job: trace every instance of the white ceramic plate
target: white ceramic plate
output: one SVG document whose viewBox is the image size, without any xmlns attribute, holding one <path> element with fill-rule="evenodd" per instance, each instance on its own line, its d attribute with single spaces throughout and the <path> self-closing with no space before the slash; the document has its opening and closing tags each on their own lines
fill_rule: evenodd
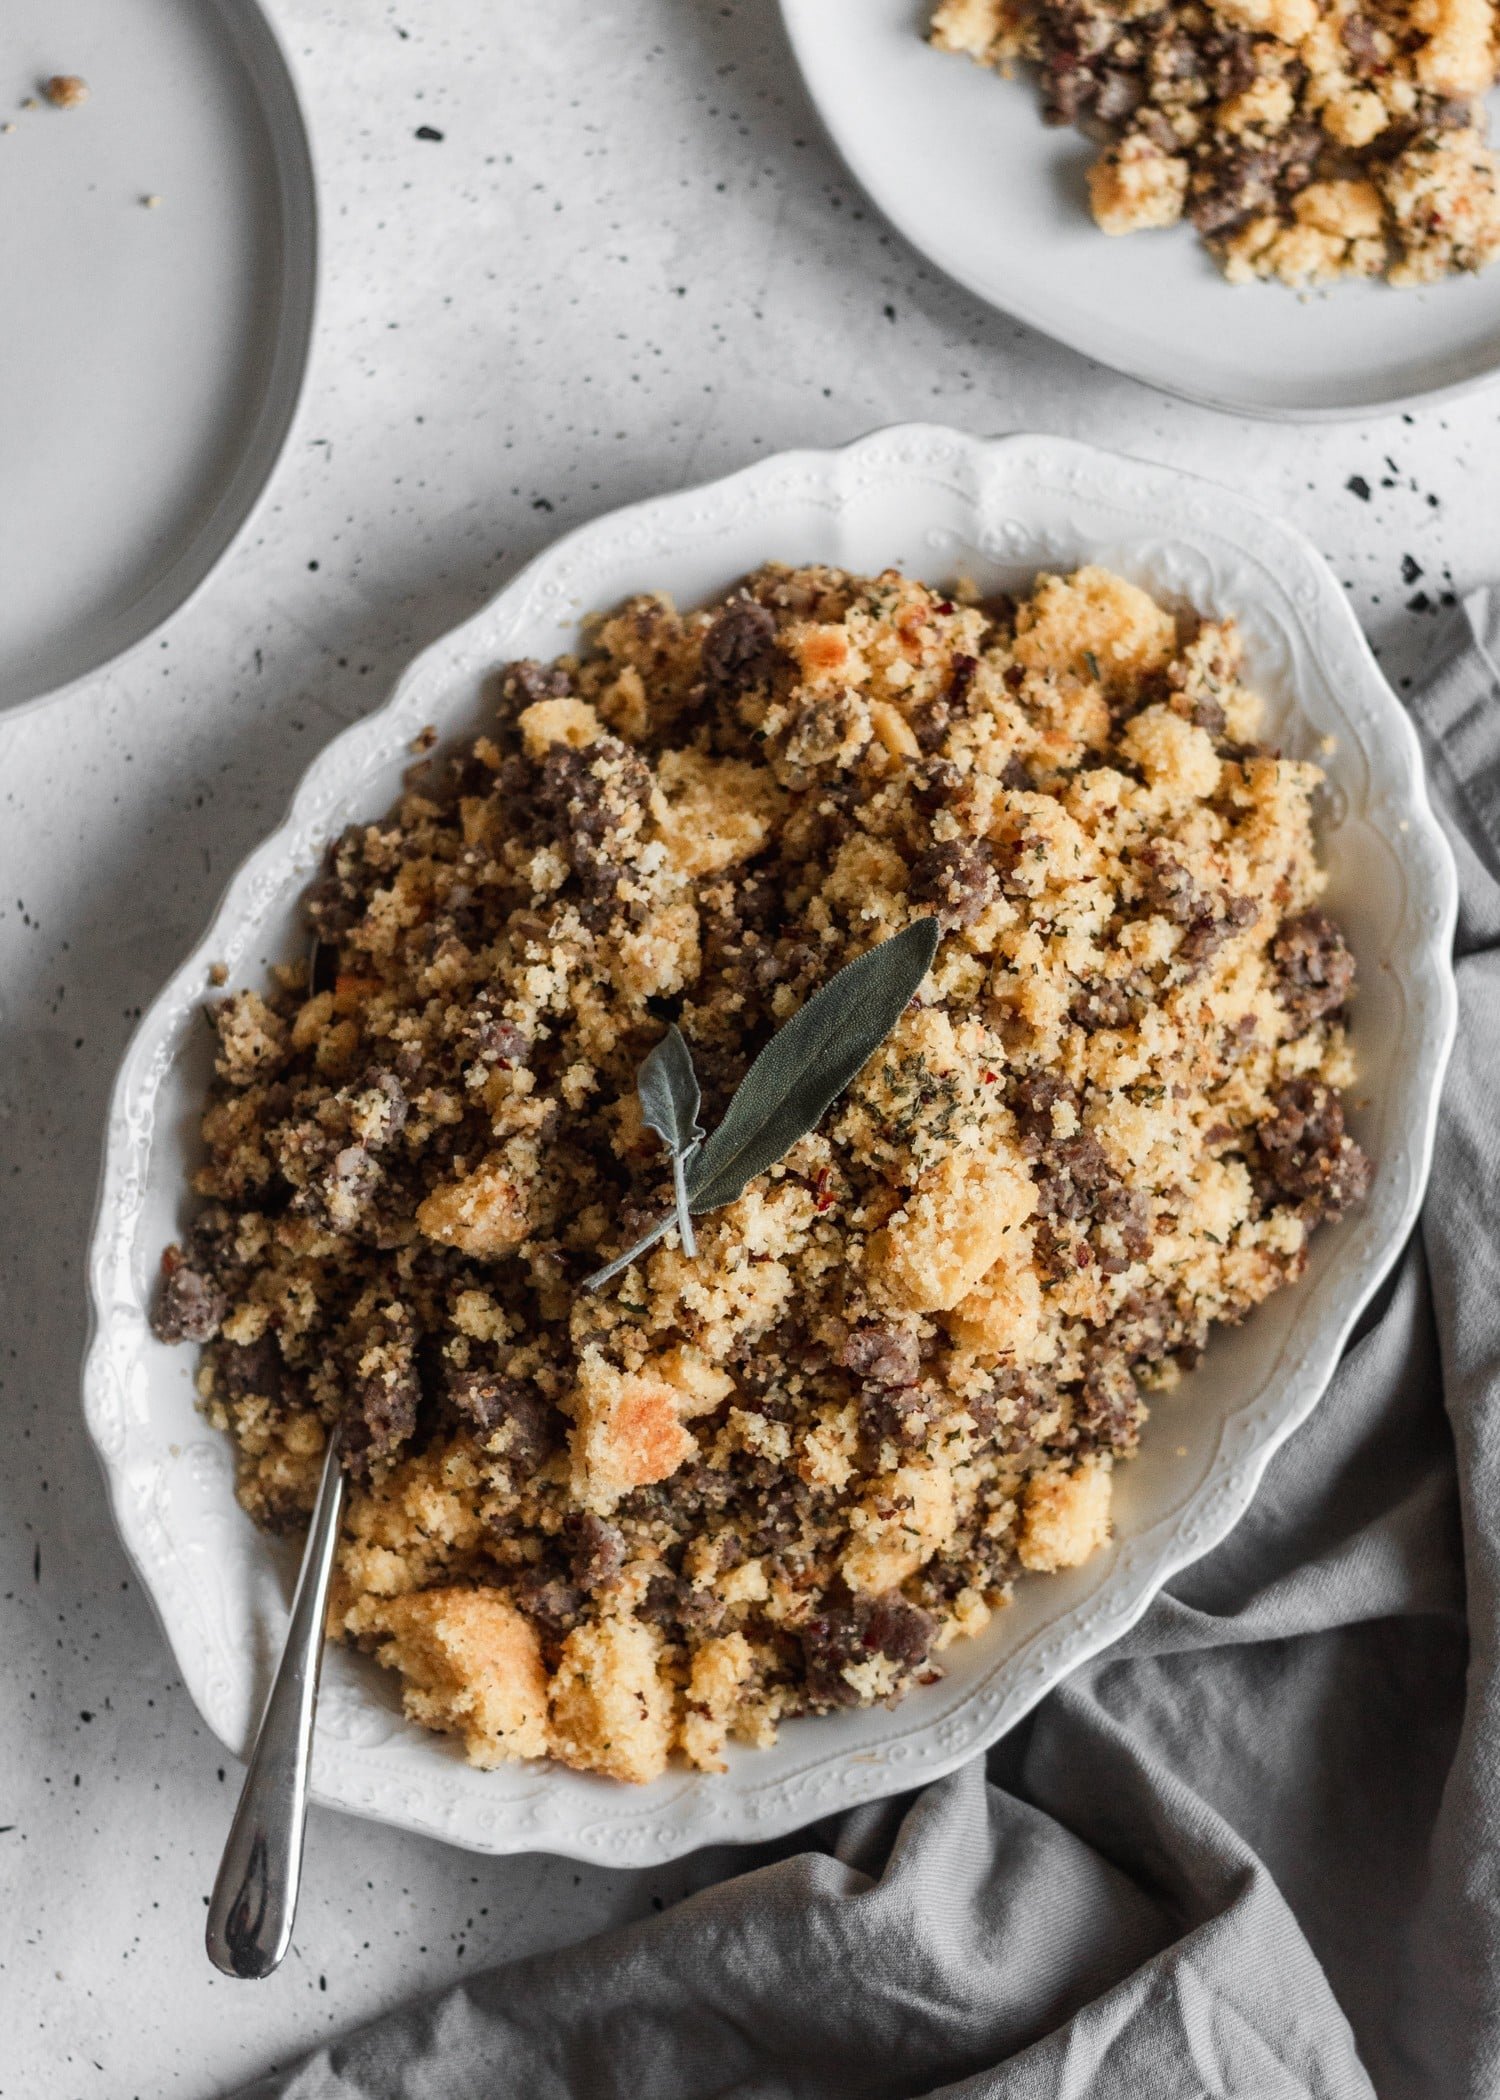
<svg viewBox="0 0 1500 2100">
<path fill-rule="evenodd" d="M 11 130 L 0 136 L 0 281 L 4 286 L 4 370 L 0 411 L 0 707 L 21 705 L 90 673 L 148 635 L 200 585 L 243 525 L 282 448 L 299 393 L 312 324 L 316 267 L 315 199 L 308 145 L 283 50 L 254 0 L 6 0 L 0 12 L 0 103 Z M 78 110 L 18 106 L 57 72 L 83 75 L 92 92 Z"/>
<path fill-rule="evenodd" d="M 412 737 L 431 722 L 447 737 L 479 725 L 481 681 L 502 660 L 574 647 L 581 615 L 644 587 L 667 587 L 683 604 L 708 599 L 765 558 L 830 562 L 869 572 L 894 563 L 937 582 L 968 574 L 988 589 L 1023 585 L 1039 570 L 1101 560 L 1167 597 L 1242 620 L 1252 680 L 1270 699 L 1270 737 L 1302 752 L 1334 739 L 1325 842 L 1333 908 L 1348 930 L 1362 973 L 1355 1031 L 1369 1105 L 1355 1125 L 1378 1165 L 1368 1205 L 1318 1238 L 1306 1277 L 1211 1344 L 1201 1368 L 1155 1410 L 1140 1457 L 1118 1475 L 1116 1542 L 1081 1571 L 1026 1583 L 982 1637 L 949 1650 L 946 1678 L 898 1707 L 791 1722 L 772 1752 L 733 1751 L 726 1776 L 673 1772 L 641 1790 L 543 1765 L 477 1772 L 448 1743 L 401 1720 L 395 1679 L 342 1650 L 330 1654 L 313 1777 L 321 1800 L 492 1852 L 535 1848 L 616 1862 L 655 1862 L 714 1841 L 768 1838 L 831 1810 L 934 1778 L 995 1740 L 1072 1667 L 1127 1629 L 1170 1573 L 1217 1543 L 1243 1511 L 1270 1455 L 1318 1400 L 1353 1320 L 1414 1222 L 1455 1008 L 1448 955 L 1456 895 L 1450 857 L 1427 804 L 1414 732 L 1379 673 L 1332 574 L 1306 541 L 1229 493 L 1181 473 L 1046 438 L 978 439 L 915 425 L 878 433 L 842 451 L 785 454 L 703 489 L 640 503 L 559 540 L 472 620 L 418 658 L 382 711 L 345 732 L 313 765 L 284 824 L 234 879 L 209 933 L 150 1010 L 125 1060 L 113 1101 L 91 1276 L 97 1324 L 86 1367 L 86 1408 L 121 1528 L 195 1701 L 212 1729 L 235 1750 L 246 1743 L 285 1624 L 293 1555 L 258 1534 L 233 1500 L 230 1444 L 194 1413 L 191 1350 L 158 1346 L 146 1322 L 161 1246 L 187 1222 L 184 1182 L 210 1059 L 202 1009 L 210 961 L 227 963 L 231 984 L 257 983 L 269 961 L 300 953 L 299 899 L 326 839 L 350 819 L 375 819 L 397 796 Z"/>
<path fill-rule="evenodd" d="M 1500 368 L 1500 269 L 1413 292 L 1354 282 L 1303 296 L 1276 285 L 1228 286 L 1188 226 L 1119 238 L 1103 236 L 1089 216 L 1083 176 L 1095 150 L 1075 131 L 1044 126 L 1034 78 L 1002 79 L 961 56 L 933 51 L 923 41 L 931 0 L 781 0 L 784 20 L 808 89 L 838 150 L 885 216 L 924 254 L 983 299 L 1100 361 L 1162 388 L 1237 413 L 1292 418 L 1367 414 L 1475 385 Z"/>
</svg>

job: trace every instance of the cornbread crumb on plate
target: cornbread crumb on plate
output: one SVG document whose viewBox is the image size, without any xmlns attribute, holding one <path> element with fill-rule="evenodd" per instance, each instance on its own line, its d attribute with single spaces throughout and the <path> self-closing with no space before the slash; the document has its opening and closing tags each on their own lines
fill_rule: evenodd
<svg viewBox="0 0 1500 2100">
<path fill-rule="evenodd" d="M 1088 176 L 1090 208 L 1103 231 L 1114 236 L 1190 220 L 1232 283 L 1268 277 L 1298 287 L 1346 277 L 1384 277 L 1402 287 L 1484 269 L 1500 252 L 1500 165 L 1485 140 L 1484 98 L 1500 64 L 1493 0 L 1175 0 L 1162 9 L 1144 9 L 1132 0 L 941 0 L 930 18 L 932 43 L 1006 72 L 1023 60 L 1039 66 L 1046 122 L 1077 125 L 1102 148 Z"/>
<path fill-rule="evenodd" d="M 905 577 L 766 566 L 720 604 L 688 615 L 647 594 L 593 625 L 580 655 L 504 669 L 488 729 L 463 751 L 421 758 L 397 810 L 334 841 L 307 915 L 338 967 L 326 989 L 295 963 L 217 1003 L 218 1074 L 205 1117 L 200 1217 L 164 1260 L 156 1332 L 201 1344 L 201 1404 L 236 1441 L 241 1502 L 270 1529 L 306 1518 L 329 1424 L 340 1419 L 353 1478 L 333 1604 L 335 1630 L 401 1674 L 408 1714 L 457 1737 L 477 1765 L 547 1754 L 577 1768 L 643 1782 L 676 1755 L 718 1771 L 729 1741 L 768 1745 L 787 1716 L 894 1700 L 940 1674 L 945 1649 L 980 1632 L 1020 1579 L 1084 1564 L 1109 1537 L 1112 1479 L 1146 1422 L 1143 1383 L 1167 1385 L 1208 1336 L 1302 1272 L 1310 1232 L 1364 1195 L 1368 1164 L 1342 1125 L 1353 958 L 1324 912 L 1312 819 L 1319 769 L 1261 748 L 1233 624 L 1173 613 L 1101 568 L 1041 578 L 1024 600 L 974 603 Z M 672 1206 L 670 1160 L 640 1117 L 635 1068 L 673 1020 L 691 1045 L 710 1130 L 758 1049 L 843 962 L 929 914 L 944 936 L 919 995 L 819 1127 L 699 1228 L 696 1259 L 670 1234 L 598 1292 L 581 1286 Z"/>
<path fill-rule="evenodd" d="M 55 107 L 62 109 L 75 109 L 88 100 L 90 93 L 89 85 L 81 76 L 70 74 L 58 74 L 47 79 L 42 88 L 47 101 Z"/>
</svg>

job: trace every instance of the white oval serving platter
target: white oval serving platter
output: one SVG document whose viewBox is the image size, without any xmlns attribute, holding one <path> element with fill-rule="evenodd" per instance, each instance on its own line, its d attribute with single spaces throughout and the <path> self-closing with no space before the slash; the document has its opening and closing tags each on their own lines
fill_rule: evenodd
<svg viewBox="0 0 1500 2100">
<path fill-rule="evenodd" d="M 0 91 L 8 126 L 0 141 L 0 240 L 5 306 L 0 431 L 0 709 L 33 702 L 95 672 L 144 639 L 197 590 L 244 526 L 282 450 L 299 399 L 313 322 L 318 264 L 312 160 L 287 57 L 256 0 L 8 0 L 0 16 Z M 90 95 L 76 110 L 49 107 L 39 84 L 56 72 L 83 76 Z"/>
<path fill-rule="evenodd" d="M 1345 283 L 1302 295 L 1280 285 L 1229 286 L 1187 225 L 1119 238 L 1102 235 L 1089 214 L 1083 175 L 1096 150 L 1074 130 L 1043 125 L 1036 82 L 1023 71 L 1010 80 L 924 43 L 932 0 L 780 0 L 785 27 L 812 100 L 849 169 L 890 222 L 941 269 L 987 302 L 1107 365 L 1163 389 L 1230 412 L 1292 420 L 1378 414 L 1469 389 L 1500 370 L 1500 267 L 1419 290 L 1395 290 L 1381 283 Z"/>
<path fill-rule="evenodd" d="M 1119 1473 L 1114 1543 L 1080 1571 L 1025 1583 L 981 1637 L 948 1650 L 946 1678 L 899 1706 L 788 1723 L 773 1751 L 734 1750 L 725 1776 L 673 1772 L 640 1790 L 545 1765 L 473 1770 L 452 1745 L 402 1720 L 395 1679 L 340 1649 L 329 1654 L 313 1778 L 321 1801 L 488 1852 L 540 1849 L 620 1864 L 657 1862 L 711 1842 L 771 1838 L 827 1812 L 937 1777 L 993 1742 L 1069 1671 L 1129 1628 L 1170 1574 L 1220 1541 L 1246 1507 L 1270 1455 L 1317 1403 L 1355 1318 L 1412 1226 L 1420 1200 L 1455 1007 L 1449 952 L 1456 896 L 1451 860 L 1426 798 L 1416 740 L 1323 560 L 1301 536 L 1229 493 L 1185 474 L 1040 436 L 981 441 L 945 429 L 905 425 L 836 451 L 787 453 L 704 488 L 676 493 L 603 517 L 558 541 L 472 619 L 416 659 L 383 709 L 345 732 L 311 766 L 285 822 L 236 875 L 206 935 L 148 1012 L 126 1056 L 113 1098 L 91 1270 L 95 1328 L 85 1371 L 86 1410 L 121 1530 L 203 1718 L 236 1751 L 246 1744 L 284 1628 L 295 1552 L 258 1534 L 234 1501 L 230 1444 L 194 1412 L 192 1351 L 157 1345 L 146 1322 L 161 1249 L 189 1217 L 185 1180 L 211 1054 L 202 1010 L 211 961 L 227 964 L 231 985 L 259 982 L 267 963 L 302 952 L 299 899 L 327 839 L 351 819 L 375 819 L 397 796 L 411 741 L 429 723 L 447 737 L 479 727 L 484 677 L 504 660 L 574 647 L 582 615 L 642 588 L 667 588 L 685 605 L 710 598 L 766 558 L 871 570 L 895 564 L 938 582 L 967 574 L 987 589 L 1025 585 L 1038 571 L 1100 560 L 1170 599 L 1241 620 L 1251 678 L 1270 701 L 1269 736 L 1288 749 L 1318 754 L 1330 777 L 1323 838 L 1332 907 L 1346 926 L 1362 972 L 1354 1029 L 1363 1080 L 1356 1130 L 1378 1163 L 1368 1204 L 1318 1237 L 1306 1276 L 1213 1343 L 1177 1394 L 1157 1400 L 1140 1457 Z"/>
</svg>

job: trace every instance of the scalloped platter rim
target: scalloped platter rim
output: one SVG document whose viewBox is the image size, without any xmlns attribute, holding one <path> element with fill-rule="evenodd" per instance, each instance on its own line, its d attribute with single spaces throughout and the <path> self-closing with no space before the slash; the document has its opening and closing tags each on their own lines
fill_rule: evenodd
<svg viewBox="0 0 1500 2100">
<path fill-rule="evenodd" d="M 538 1849 L 616 1865 L 652 1865 L 710 1843 L 770 1839 L 833 1811 L 932 1780 L 989 1746 L 1067 1674 L 1130 1628 L 1170 1575 L 1217 1544 L 1245 1511 L 1271 1455 L 1317 1404 L 1356 1318 L 1417 1217 L 1456 1006 L 1449 955 L 1456 899 L 1452 858 L 1427 800 L 1414 730 L 1379 671 L 1331 572 L 1307 540 L 1238 497 L 1188 474 L 1044 436 L 982 440 L 931 425 L 881 430 L 840 450 L 783 453 L 710 485 L 649 500 L 588 523 L 556 542 L 472 618 L 415 659 L 384 706 L 337 737 L 310 766 L 283 825 L 245 861 L 202 939 L 141 1021 L 114 1088 L 90 1268 L 94 1328 L 84 1370 L 85 1410 L 121 1534 L 204 1721 L 236 1753 L 246 1746 L 285 1627 L 296 1550 L 258 1534 L 235 1502 L 229 1444 L 194 1411 L 190 1353 L 155 1343 L 145 1317 L 160 1247 L 184 1222 L 193 1125 L 210 1064 L 200 1012 L 215 961 L 239 984 L 298 948 L 297 902 L 326 840 L 348 819 L 377 817 L 396 797 L 412 739 L 429 723 L 446 736 L 478 727 L 484 674 L 510 656 L 551 656 L 576 643 L 581 616 L 641 588 L 668 588 L 683 604 L 707 600 L 763 559 L 907 568 L 937 581 L 967 574 L 989 589 L 1098 559 L 1172 600 L 1241 619 L 1251 680 L 1269 697 L 1271 734 L 1327 769 L 1323 834 L 1333 908 L 1344 920 L 1362 970 L 1354 1033 L 1367 1100 L 1354 1124 L 1377 1164 L 1363 1210 L 1319 1235 L 1307 1275 L 1211 1346 L 1175 1395 L 1157 1400 L 1140 1456 L 1119 1474 L 1115 1541 L 1083 1569 L 1027 1584 L 981 1635 L 946 1652 L 947 1677 L 899 1705 L 790 1722 L 771 1751 L 732 1750 L 727 1774 L 672 1773 L 640 1789 L 542 1764 L 478 1772 L 448 1743 L 403 1720 L 394 1680 L 361 1657 L 329 1651 L 318 1727 L 313 1788 L 322 1802 L 491 1854 Z"/>
</svg>

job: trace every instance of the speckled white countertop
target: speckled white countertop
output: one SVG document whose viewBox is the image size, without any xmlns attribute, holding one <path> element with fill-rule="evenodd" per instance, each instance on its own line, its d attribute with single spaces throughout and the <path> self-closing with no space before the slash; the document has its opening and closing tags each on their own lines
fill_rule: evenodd
<svg viewBox="0 0 1500 2100">
<path fill-rule="evenodd" d="M 238 1775 L 196 1719 L 114 1536 L 78 1409 L 84 1262 L 106 1088 L 135 1016 L 195 935 L 237 859 L 276 819 L 300 770 L 330 735 L 381 697 L 413 651 L 463 617 L 558 529 L 650 491 L 712 476 L 787 445 L 834 443 L 886 421 L 920 416 L 977 431 L 1048 429 L 1175 462 L 1236 485 L 1299 524 L 1327 551 L 1397 684 L 1418 665 L 1440 594 L 1500 573 L 1500 393 L 1411 419 L 1298 430 L 1235 422 L 1151 394 L 981 309 L 906 250 L 866 209 L 819 138 L 766 0 L 559 0 L 539 11 L 514 0 L 276 0 L 310 108 L 325 198 L 326 290 L 306 412 L 256 527 L 196 603 L 119 670 L 0 728 L 0 1530 L 0 2005 L 0 2096 L 13 2100 L 122 2100 L 217 2094 L 418 1989 L 642 1913 L 732 1866 L 725 1854 L 638 1876 L 540 1858 L 484 1861 L 370 1825 L 315 1812 L 297 1949 L 273 1981 L 252 1987 L 217 1978 L 201 1953 L 202 1916 Z"/>
</svg>

